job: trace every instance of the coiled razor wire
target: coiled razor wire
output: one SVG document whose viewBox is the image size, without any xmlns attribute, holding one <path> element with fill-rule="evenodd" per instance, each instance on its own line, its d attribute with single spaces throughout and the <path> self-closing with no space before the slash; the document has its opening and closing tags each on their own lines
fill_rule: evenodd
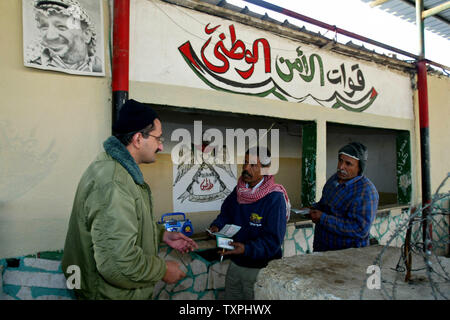
<svg viewBox="0 0 450 320">
<path fill-rule="evenodd" d="M 405 236 L 405 243 L 400 247 L 401 254 L 395 270 L 397 273 L 393 282 L 383 278 L 380 273 L 380 292 L 385 299 L 397 299 L 397 282 L 401 277 L 402 273 L 408 270 L 405 252 L 406 247 L 411 255 L 421 256 L 424 262 L 424 267 L 413 269 L 410 267 L 409 271 L 414 272 L 426 270 L 427 279 L 434 299 L 444 299 L 448 300 L 450 297 L 450 292 L 442 292 L 439 284 L 433 279 L 433 275 L 441 280 L 441 284 L 450 284 L 450 277 L 448 272 L 442 264 L 440 259 L 435 250 L 437 248 L 441 249 L 450 244 L 450 239 L 448 225 L 444 223 L 450 213 L 449 208 L 443 208 L 442 205 L 449 202 L 450 196 L 450 189 L 443 193 L 441 191 L 450 176 L 450 171 L 439 186 L 431 201 L 424 206 L 421 203 L 417 208 L 409 207 L 407 214 L 408 218 L 397 227 L 387 242 L 374 260 L 373 265 L 377 265 L 381 271 L 382 265 L 382 258 L 391 243 L 409 228 L 411 233 L 415 227 L 420 231 L 425 221 L 427 227 L 425 230 L 426 233 L 425 242 L 417 240 L 417 233 L 413 240 L 412 234 L 409 244 L 406 243 L 407 240 Z M 431 240 L 430 225 L 434 228 L 441 228 L 444 235 L 435 240 Z M 370 275 L 368 274 L 360 291 L 360 299 L 363 299 L 364 292 L 367 286 L 367 281 Z M 391 294 L 386 286 L 386 284 L 392 285 Z M 422 215 L 425 210 L 429 210 L 423 219 Z M 447 225 L 447 230 L 444 229 L 443 225 Z M 438 262 L 433 265 L 433 261 Z M 403 277 L 404 281 L 408 280 Z"/>
</svg>

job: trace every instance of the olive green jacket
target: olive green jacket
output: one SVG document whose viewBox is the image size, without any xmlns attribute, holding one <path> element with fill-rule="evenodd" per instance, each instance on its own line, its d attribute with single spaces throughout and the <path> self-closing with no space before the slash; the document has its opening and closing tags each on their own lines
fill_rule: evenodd
<svg viewBox="0 0 450 320">
<path fill-rule="evenodd" d="M 104 143 L 105 152 L 101 153 L 87 169 L 80 180 L 74 201 L 66 238 L 62 263 L 63 272 L 68 280 L 73 280 L 74 271 L 67 272 L 69 266 L 74 265 L 80 268 L 80 288 L 74 290 L 78 299 L 151 299 L 155 283 L 163 278 L 166 271 L 165 261 L 158 256 L 158 245 L 162 240 L 164 229 L 163 225 L 157 224 L 153 212 L 150 188 L 144 181 L 141 171 L 129 152 L 117 138 L 111 136 Z"/>
</svg>

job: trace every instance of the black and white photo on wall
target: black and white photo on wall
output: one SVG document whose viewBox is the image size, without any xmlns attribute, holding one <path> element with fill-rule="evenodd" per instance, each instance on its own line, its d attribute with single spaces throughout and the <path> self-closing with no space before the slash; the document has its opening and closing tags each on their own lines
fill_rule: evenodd
<svg viewBox="0 0 450 320">
<path fill-rule="evenodd" d="M 25 66 L 42 69 L 82 75 L 105 76 L 102 1 L 98 0 L 22 0 L 23 6 L 23 49 Z"/>
</svg>

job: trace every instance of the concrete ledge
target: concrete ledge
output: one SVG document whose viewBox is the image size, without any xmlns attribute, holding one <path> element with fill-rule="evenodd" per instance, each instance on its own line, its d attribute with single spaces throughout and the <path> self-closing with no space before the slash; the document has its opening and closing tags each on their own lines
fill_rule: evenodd
<svg viewBox="0 0 450 320">
<path fill-rule="evenodd" d="M 363 248 L 356 248 L 294 256 L 272 261 L 259 273 L 255 287 L 255 300 L 301 300 L 305 299 L 326 300 L 359 300 L 362 291 L 362 299 L 378 300 L 394 298 L 398 299 L 419 300 L 434 299 L 426 270 L 412 271 L 412 281 L 404 283 L 404 272 L 395 271 L 401 252 L 399 248 L 386 247 L 381 259 L 381 289 L 367 289 L 367 277 L 372 274 L 366 273 L 369 266 L 374 264 L 375 260 L 384 247 L 377 245 Z M 446 282 L 439 276 L 433 274 L 433 280 L 441 292 L 450 297 L 450 282 Z M 420 269 L 424 267 L 424 262 L 421 256 L 413 255 L 413 269 Z M 450 258 L 439 257 L 440 263 L 445 269 L 448 274 L 450 270 Z M 439 272 L 439 265 L 434 257 L 433 265 Z"/>
</svg>

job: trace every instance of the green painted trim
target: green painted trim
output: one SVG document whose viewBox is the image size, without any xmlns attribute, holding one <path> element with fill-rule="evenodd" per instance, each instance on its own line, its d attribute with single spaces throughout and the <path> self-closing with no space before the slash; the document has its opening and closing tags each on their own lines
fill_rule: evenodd
<svg viewBox="0 0 450 320">
<path fill-rule="evenodd" d="M 396 149 L 397 161 L 396 165 L 397 179 L 397 200 L 398 204 L 408 204 L 411 202 L 412 190 L 411 167 L 411 152 L 410 131 L 399 131 L 397 135 L 396 142 Z"/>
<path fill-rule="evenodd" d="M 310 123 L 302 126 L 302 179 L 301 183 L 302 187 L 301 194 L 301 202 L 303 207 L 312 205 L 315 201 L 316 189 L 316 165 L 317 143 L 317 123 Z"/>
</svg>

